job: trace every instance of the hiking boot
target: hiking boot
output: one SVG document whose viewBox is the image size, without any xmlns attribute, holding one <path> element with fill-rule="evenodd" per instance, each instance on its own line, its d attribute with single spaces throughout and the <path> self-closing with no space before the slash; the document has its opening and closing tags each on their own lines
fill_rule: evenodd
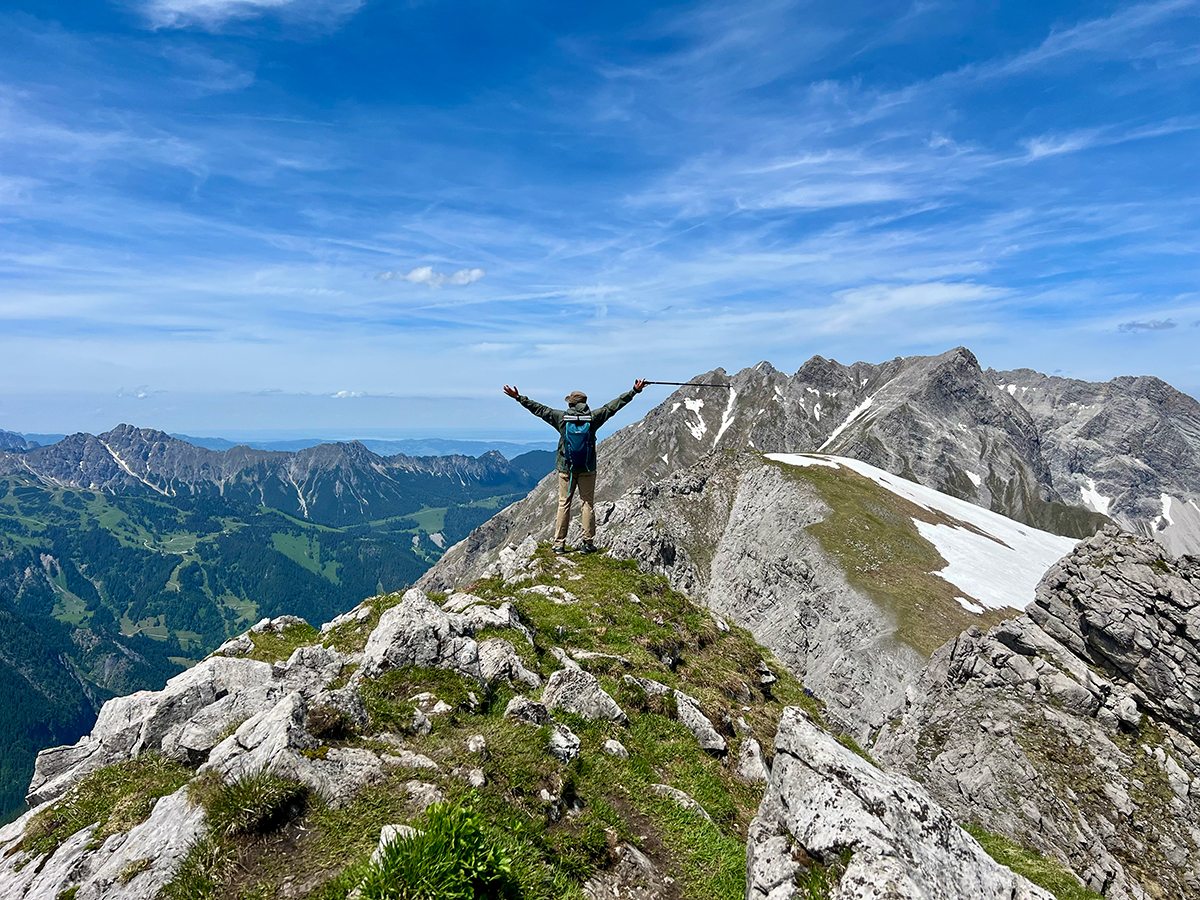
<svg viewBox="0 0 1200 900">
<path fill-rule="evenodd" d="M 564 555 L 571 551 L 567 546 L 553 546 L 553 552 L 557 555 Z"/>
<path fill-rule="evenodd" d="M 598 552 L 598 548 L 590 541 L 584 541 L 580 549 L 582 553 L 587 554 Z"/>
</svg>

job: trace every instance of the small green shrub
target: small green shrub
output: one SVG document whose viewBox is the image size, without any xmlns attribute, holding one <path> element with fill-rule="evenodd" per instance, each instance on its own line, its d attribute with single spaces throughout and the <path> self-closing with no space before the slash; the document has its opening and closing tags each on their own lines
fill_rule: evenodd
<svg viewBox="0 0 1200 900">
<path fill-rule="evenodd" d="M 250 637 L 254 647 L 247 656 L 252 659 L 270 663 L 288 659 L 295 650 L 302 646 L 314 643 L 320 636 L 317 629 L 308 624 L 295 623 L 284 626 L 283 630 L 257 633 L 251 632 Z"/>
<path fill-rule="evenodd" d="M 443 803 L 428 807 L 418 825 L 420 833 L 392 841 L 385 849 L 378 865 L 369 870 L 360 887 L 362 900 L 496 900 L 517 895 L 510 859 L 489 839 L 482 819 L 470 808 Z"/>
</svg>

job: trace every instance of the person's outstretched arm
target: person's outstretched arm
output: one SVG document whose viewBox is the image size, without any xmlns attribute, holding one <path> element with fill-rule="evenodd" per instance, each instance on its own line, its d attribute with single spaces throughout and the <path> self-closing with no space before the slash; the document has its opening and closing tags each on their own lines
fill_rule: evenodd
<svg viewBox="0 0 1200 900">
<path fill-rule="evenodd" d="M 516 386 L 505 385 L 502 390 L 506 395 L 516 400 L 533 414 L 549 424 L 557 430 L 561 430 L 563 423 L 563 412 L 534 401 L 527 397 L 520 394 Z"/>
<path fill-rule="evenodd" d="M 602 425 L 613 415 L 630 402 L 636 394 L 640 393 L 646 384 L 645 379 L 638 378 L 635 382 L 633 388 L 593 412 L 593 429 L 597 429 Z"/>
</svg>

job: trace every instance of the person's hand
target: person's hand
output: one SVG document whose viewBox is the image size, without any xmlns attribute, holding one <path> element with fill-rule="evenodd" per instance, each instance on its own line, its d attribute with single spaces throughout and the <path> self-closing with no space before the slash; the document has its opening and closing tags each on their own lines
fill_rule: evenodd
<svg viewBox="0 0 1200 900">
<path fill-rule="evenodd" d="M 514 399 L 518 399 L 520 395 L 516 386 L 503 385 L 503 392 L 508 396 Z"/>
<path fill-rule="evenodd" d="M 646 380 L 642 378 L 635 380 L 633 389 L 636 393 L 640 393 L 647 384 Z"/>
</svg>

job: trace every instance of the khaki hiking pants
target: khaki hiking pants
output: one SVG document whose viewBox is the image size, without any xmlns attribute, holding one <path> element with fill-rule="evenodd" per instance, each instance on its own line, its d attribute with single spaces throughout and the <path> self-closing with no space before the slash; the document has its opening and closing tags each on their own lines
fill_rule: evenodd
<svg viewBox="0 0 1200 900">
<path fill-rule="evenodd" d="M 581 512 L 583 541 L 591 543 L 595 536 L 594 495 L 596 472 L 571 475 L 559 471 L 559 493 L 554 546 L 564 547 L 569 526 L 571 504 L 574 494 L 578 492 L 582 508 Z"/>
</svg>

